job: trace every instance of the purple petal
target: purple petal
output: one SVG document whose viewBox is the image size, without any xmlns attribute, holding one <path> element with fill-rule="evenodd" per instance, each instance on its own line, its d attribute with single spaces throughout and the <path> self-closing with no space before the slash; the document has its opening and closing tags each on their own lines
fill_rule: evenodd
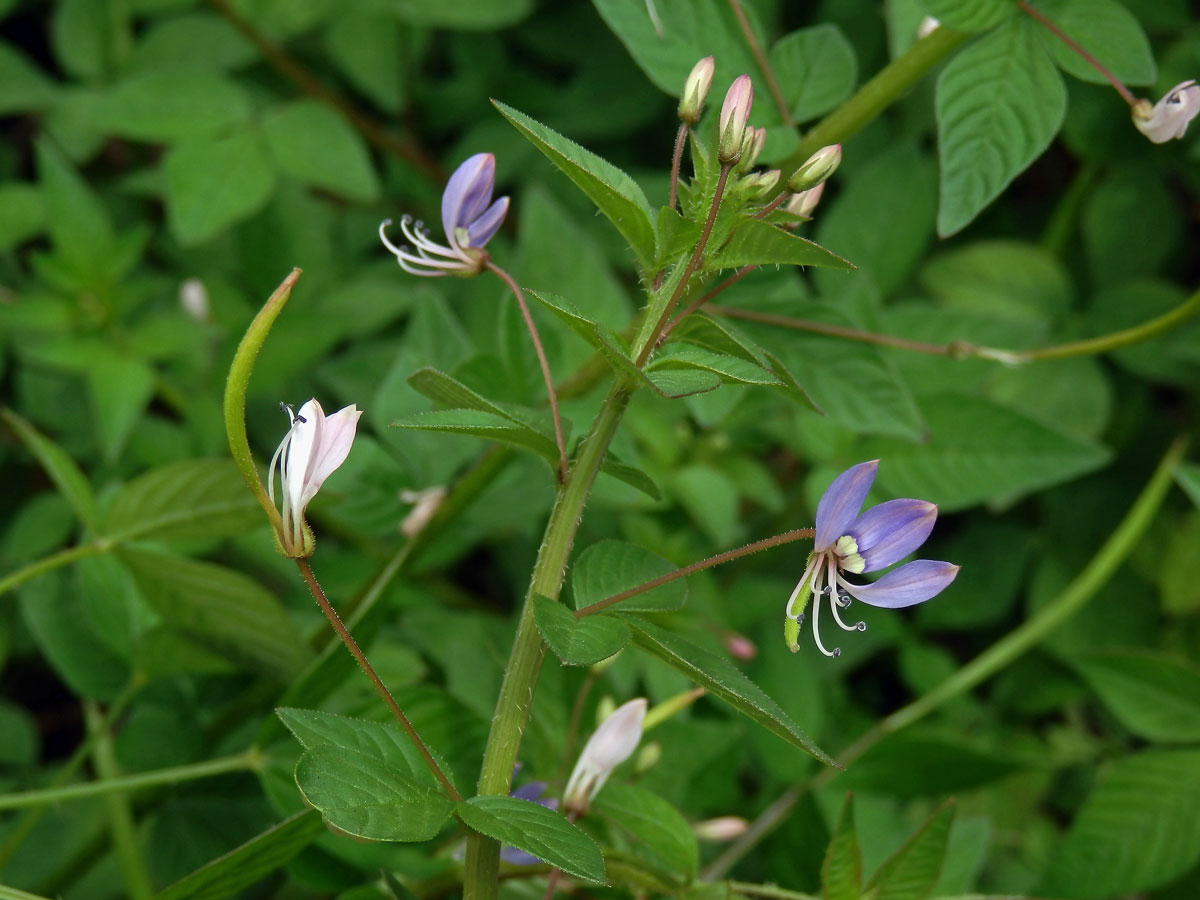
<svg viewBox="0 0 1200 900">
<path fill-rule="evenodd" d="M 510 792 L 510 797 L 538 802 L 547 789 L 547 783 L 543 781 L 532 781 Z"/>
<path fill-rule="evenodd" d="M 481 215 L 476 218 L 467 226 L 469 235 L 467 246 L 475 248 L 483 247 L 492 237 L 503 222 L 507 213 L 510 199 L 506 196 L 498 199 Z"/>
<path fill-rule="evenodd" d="M 893 564 L 918 548 L 927 538 L 936 520 L 937 506 L 927 501 L 912 499 L 896 499 L 875 506 L 867 510 L 851 524 L 848 533 L 855 538 L 864 563 L 863 572 L 872 572 Z"/>
<path fill-rule="evenodd" d="M 503 861 L 512 865 L 523 866 L 541 864 L 542 860 L 524 851 L 508 845 L 503 845 L 500 852 L 500 857 Z"/>
<path fill-rule="evenodd" d="M 874 583 L 866 585 L 856 585 L 840 582 L 856 599 L 873 606 L 896 609 L 919 604 L 937 595 L 953 581 L 961 567 L 945 562 L 926 560 L 917 560 L 902 566 L 887 574 Z"/>
<path fill-rule="evenodd" d="M 816 515 L 814 550 L 823 551 L 844 534 L 857 515 L 874 480 L 880 460 L 872 460 L 854 466 L 841 473 L 825 491 L 819 502 Z"/>
<path fill-rule="evenodd" d="M 447 236 L 452 246 L 458 246 L 454 236 L 455 229 L 467 226 L 485 210 L 490 202 L 494 184 L 495 168 L 494 154 L 480 153 L 472 156 L 462 163 L 449 179 L 443 193 L 442 204 L 442 221 Z"/>
</svg>

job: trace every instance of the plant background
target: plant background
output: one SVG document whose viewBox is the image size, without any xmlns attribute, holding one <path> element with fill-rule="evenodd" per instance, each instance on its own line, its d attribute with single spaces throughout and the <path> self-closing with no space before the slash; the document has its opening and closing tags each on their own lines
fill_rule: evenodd
<svg viewBox="0 0 1200 900">
<path fill-rule="evenodd" d="M 554 490 L 541 460 L 466 437 L 397 430 L 389 423 L 431 407 L 407 378 L 432 365 L 502 401 L 536 404 L 542 387 L 514 306 L 498 281 L 405 277 L 375 238 L 379 220 L 409 211 L 435 225 L 443 177 L 471 152 L 492 151 L 513 211 L 489 250 L 529 288 L 561 294 L 601 323 L 620 330 L 637 308 L 630 254 L 611 227 L 487 102 L 500 98 L 623 167 L 660 203 L 666 194 L 676 86 L 699 55 L 717 56 L 717 98 L 748 52 L 725 3 L 655 3 L 677 42 L 657 53 L 644 2 L 224 0 L 2 0 L 0 15 L 0 372 L 7 423 L 0 433 L 0 572 L 79 546 L 79 558 L 0 594 L 0 791 L 17 793 L 52 783 L 234 759 L 225 774 L 44 809 L 0 814 L 0 882 L 68 899 L 126 895 L 132 852 L 158 890 L 302 807 L 291 775 L 299 749 L 273 716 L 274 706 L 307 706 L 383 720 L 383 711 L 328 632 L 225 457 L 220 401 L 228 361 L 251 316 L 293 265 L 305 271 L 255 370 L 247 416 L 252 444 L 265 460 L 283 432 L 279 400 L 365 409 L 355 450 L 313 506 L 318 572 L 335 604 L 370 610 L 358 634 L 424 735 L 472 785 L 511 631 Z M 1195 432 L 1200 327 L 1193 323 L 1118 352 L 1008 367 L 757 325 L 745 329 L 784 361 L 825 413 L 740 385 L 674 402 L 639 394 L 613 449 L 660 485 L 661 501 L 602 476 L 576 547 L 620 537 L 681 565 L 740 543 L 807 524 L 829 479 L 849 463 L 880 456 L 879 494 L 935 500 L 943 513 L 926 554 L 964 565 L 950 591 L 910 613 L 863 612 L 869 631 L 846 639 L 838 661 L 783 647 L 780 609 L 804 562 L 803 548 L 784 548 L 688 579 L 688 609 L 666 621 L 717 650 L 731 630 L 754 640 L 758 655 L 739 665 L 826 749 L 834 753 L 1025 621 L 1086 565 L 1141 490 L 1173 438 Z M 736 866 L 735 877 L 813 892 L 844 791 L 853 790 L 865 871 L 871 872 L 948 796 L 958 800 L 935 897 L 978 892 L 1181 900 L 1200 895 L 1200 671 L 1200 515 L 1182 490 L 1168 495 L 1135 550 L 1078 614 L 983 685 L 879 744 L 845 774 L 801 798 L 784 822 Z M 853 137 L 807 234 L 860 266 L 858 272 L 764 270 L 729 291 L 723 303 L 933 343 L 961 340 L 1020 350 L 1113 332 L 1179 306 L 1197 286 L 1197 135 L 1156 148 L 1130 127 L 1125 106 L 1108 87 L 1067 77 L 1061 129 L 1045 152 L 969 225 L 940 192 L 933 76 Z M 816 762 L 707 699 L 650 733 L 664 761 L 623 779 L 655 791 L 690 818 L 757 814 L 816 768 Z M 822 3 L 746 2 L 804 124 L 818 119 L 911 42 L 922 5 L 844 0 Z M 1200 26 L 1185 2 L 1057 0 L 1039 7 L 1096 32 L 1127 80 L 1151 98 L 1200 70 Z M 380 868 L 431 895 L 453 862 L 444 845 L 365 844 L 315 830 L 251 896 L 382 896 Z M 667 699 L 690 682 L 629 650 L 600 675 L 547 663 L 521 753 L 527 774 L 560 782 L 571 706 L 586 679 L 585 731 L 600 697 Z M 587 347 L 551 316 L 535 310 L 576 436 L 593 416 L 600 376 Z M 412 545 L 400 537 L 401 490 L 456 484 L 447 513 Z M 759 85 L 752 122 L 773 126 L 765 160 L 784 158 L 796 144 Z M 1177 479 L 1200 500 L 1200 469 L 1183 465 Z M 245 747 L 258 747 L 267 763 L 252 773 Z M 180 302 L 200 290 L 203 310 Z"/>
</svg>

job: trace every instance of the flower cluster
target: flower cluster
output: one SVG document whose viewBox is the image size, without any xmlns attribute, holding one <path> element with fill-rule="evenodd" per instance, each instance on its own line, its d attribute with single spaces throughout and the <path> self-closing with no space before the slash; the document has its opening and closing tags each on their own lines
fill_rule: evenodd
<svg viewBox="0 0 1200 900">
<path fill-rule="evenodd" d="M 865 623 L 846 624 L 839 612 L 849 606 L 851 597 L 876 607 L 901 608 L 924 602 L 941 592 L 953 581 L 960 567 L 946 562 L 918 560 L 907 563 L 870 584 L 857 584 L 848 580 L 842 573 L 857 575 L 877 571 L 895 563 L 918 548 L 929 535 L 936 519 L 937 507 L 928 501 L 913 499 L 895 499 L 858 513 L 875 478 L 878 459 L 854 466 L 839 475 L 819 499 L 813 548 L 802 576 L 785 607 L 785 640 L 792 651 L 798 650 L 797 638 L 807 604 L 812 600 L 812 632 L 818 648 L 825 656 L 840 656 L 840 648 L 825 649 L 818 630 L 819 609 L 826 597 L 835 623 L 845 631 L 864 631 Z"/>
<path fill-rule="evenodd" d="M 1154 143 L 1158 144 L 1183 137 L 1191 120 L 1200 114 L 1200 88 L 1194 79 L 1176 85 L 1153 106 L 1146 100 L 1140 100 L 1134 105 L 1132 114 L 1135 127 Z"/>
</svg>

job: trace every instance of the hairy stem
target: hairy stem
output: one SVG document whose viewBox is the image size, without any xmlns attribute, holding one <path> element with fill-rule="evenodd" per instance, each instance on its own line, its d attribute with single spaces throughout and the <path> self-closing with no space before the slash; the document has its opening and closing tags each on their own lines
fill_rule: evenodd
<svg viewBox="0 0 1200 900">
<path fill-rule="evenodd" d="M 799 540 L 813 537 L 815 532 L 812 528 L 797 529 L 755 542 L 713 556 L 665 574 L 642 584 L 579 609 L 575 611 L 575 618 L 579 619 L 602 611 L 632 597 L 697 572 L 759 552 Z"/>
<path fill-rule="evenodd" d="M 419 735 L 361 649 L 343 623 L 317 581 L 307 559 L 297 558 L 295 562 L 311 593 L 338 636 L 359 665 L 393 715 L 421 755 L 425 763 L 450 799 L 457 802 L 463 799 Z"/>
<path fill-rule="evenodd" d="M 1134 503 L 1095 555 L 1079 573 L 1050 603 L 930 691 L 883 719 L 851 744 L 838 758 L 839 765 L 847 766 L 889 735 L 917 721 L 1001 671 L 1080 611 L 1108 581 L 1129 555 L 1152 523 L 1170 486 L 1175 468 L 1183 457 L 1187 441 L 1178 438 L 1170 446 Z M 706 880 L 717 880 L 786 818 L 808 789 L 825 784 L 839 772 L 827 767 L 812 778 L 788 789 L 762 813 L 742 836 L 706 867 L 701 876 Z"/>
<path fill-rule="evenodd" d="M 502 279 L 511 290 L 517 302 L 535 351 L 544 380 L 548 403 L 552 416 L 556 442 L 559 453 L 558 478 L 559 483 L 565 480 L 569 465 L 555 387 L 541 340 L 520 286 L 509 273 L 489 260 L 486 267 Z"/>
<path fill-rule="evenodd" d="M 684 320 L 693 313 L 697 311 L 711 299 L 717 296 L 722 292 L 735 284 L 758 267 L 754 265 L 747 265 L 738 270 L 734 275 L 730 276 L 713 288 L 691 303 L 671 320 L 663 329 L 659 339 L 660 343 Z"/>
<path fill-rule="evenodd" d="M 614 383 L 577 455 L 576 461 L 559 493 L 545 531 L 521 614 L 488 737 L 478 788 L 480 795 L 501 795 L 507 793 L 545 649 L 534 619 L 533 598 L 538 595 L 557 600 L 582 512 L 609 445 L 631 396 L 630 388 L 620 381 Z M 464 870 L 464 897 L 468 900 L 495 900 L 498 882 L 499 843 L 477 832 L 469 832 Z"/>
<path fill-rule="evenodd" d="M 681 123 L 678 129 L 673 151 L 670 175 L 668 207 L 674 209 L 676 204 L 677 190 L 683 150 L 686 142 L 688 127 L 686 123 Z"/>
<path fill-rule="evenodd" d="M 720 205 L 731 168 L 731 166 L 722 164 L 708 215 L 694 250 L 681 275 L 676 282 L 671 296 L 640 349 L 634 363 L 641 369 L 657 344 L 659 336 L 665 327 L 689 280 L 699 266 L 708 242 Z"/>
</svg>

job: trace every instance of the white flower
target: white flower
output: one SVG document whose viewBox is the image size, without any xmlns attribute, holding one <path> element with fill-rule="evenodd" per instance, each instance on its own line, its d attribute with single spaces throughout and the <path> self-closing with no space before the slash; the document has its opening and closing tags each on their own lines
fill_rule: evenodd
<svg viewBox="0 0 1200 900">
<path fill-rule="evenodd" d="M 590 802 L 600 790 L 614 769 L 630 757 L 640 742 L 647 703 L 646 698 L 638 698 L 624 704 L 609 715 L 593 734 L 585 746 L 568 781 L 564 797 L 564 806 L 569 811 L 581 814 L 585 812 Z"/>
<path fill-rule="evenodd" d="M 1139 100 L 1133 109 L 1133 120 L 1136 127 L 1154 143 L 1158 144 L 1183 137 L 1190 121 L 1200 113 L 1200 88 L 1193 79 L 1176 85 L 1161 99 L 1151 107 L 1148 100 Z"/>
<path fill-rule="evenodd" d="M 268 491 L 271 501 L 275 501 L 275 469 L 279 465 L 282 500 L 282 530 L 278 537 L 287 556 L 306 557 L 312 554 L 313 538 L 304 517 L 305 509 L 329 475 L 346 460 L 352 444 L 361 412 L 352 404 L 327 417 L 318 401 L 311 399 L 296 413 L 284 406 L 291 423 L 289 429 L 272 458 L 268 475 Z"/>
</svg>

